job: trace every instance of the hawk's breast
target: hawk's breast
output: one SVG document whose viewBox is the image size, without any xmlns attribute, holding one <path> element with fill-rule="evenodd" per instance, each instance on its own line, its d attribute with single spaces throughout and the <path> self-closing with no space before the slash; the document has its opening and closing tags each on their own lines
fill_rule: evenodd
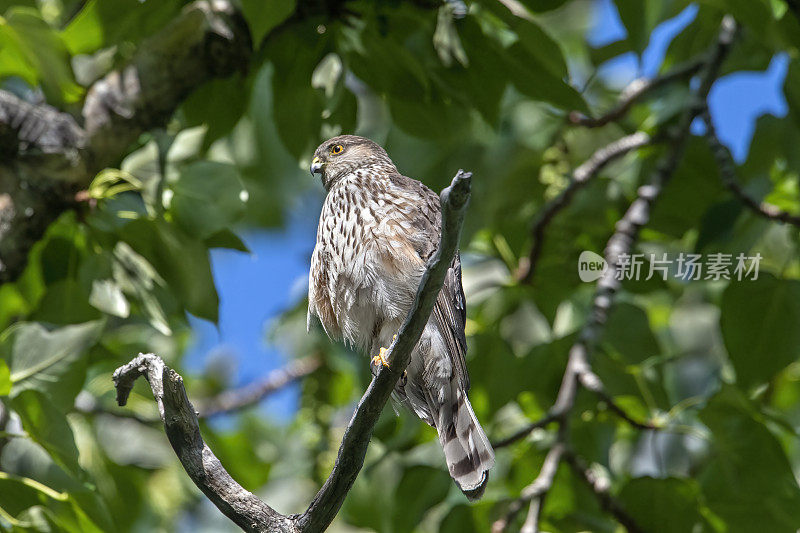
<svg viewBox="0 0 800 533">
<path fill-rule="evenodd" d="M 342 338 L 366 351 L 370 349 L 372 341 L 383 322 L 405 317 L 412 303 L 425 263 L 418 251 L 419 229 L 414 223 L 418 203 L 411 191 L 398 187 L 389 177 L 378 172 L 356 171 L 335 184 L 328 193 L 321 213 L 309 279 L 309 315 L 317 315 L 329 336 Z"/>
</svg>

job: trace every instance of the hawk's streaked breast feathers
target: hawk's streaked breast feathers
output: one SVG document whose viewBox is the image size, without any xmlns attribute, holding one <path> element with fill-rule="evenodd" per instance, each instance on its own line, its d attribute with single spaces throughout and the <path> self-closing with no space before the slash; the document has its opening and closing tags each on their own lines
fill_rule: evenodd
<svg viewBox="0 0 800 533">
<path fill-rule="evenodd" d="M 320 218 L 309 278 L 309 327 L 312 314 L 317 316 L 329 337 L 343 340 L 368 354 L 376 354 L 382 346 L 389 346 L 411 306 L 427 261 L 437 248 L 441 230 L 441 213 L 438 195 L 419 182 L 401 175 L 383 149 L 375 143 L 362 137 L 344 135 L 326 141 L 317 149 L 311 169 L 321 174 L 323 185 L 328 191 Z M 456 254 L 423 335 L 413 353 L 407 371 L 407 379 L 395 389 L 395 397 L 438 431 L 451 475 L 468 497 L 476 498 L 482 495 L 494 457 L 490 444 L 474 414 L 467 398 L 469 382 L 465 361 L 466 343 L 464 332 L 466 313 L 459 258 Z"/>
</svg>

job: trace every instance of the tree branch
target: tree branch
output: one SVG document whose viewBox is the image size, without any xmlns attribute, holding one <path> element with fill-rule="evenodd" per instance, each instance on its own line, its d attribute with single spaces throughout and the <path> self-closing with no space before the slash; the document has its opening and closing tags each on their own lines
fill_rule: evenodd
<svg viewBox="0 0 800 533">
<path fill-rule="evenodd" d="M 723 19 L 718 39 L 701 66 L 699 83 L 681 116 L 675 129 L 666 135 L 667 145 L 666 152 L 647 184 L 640 187 L 636 198 L 616 225 L 614 234 L 610 237 L 605 252 L 607 267 L 597 284 L 590 315 L 580 334 L 577 342 L 571 347 L 562 381 L 550 414 L 557 418 L 560 425 L 555 443 L 546 457 L 542 470 L 537 478 L 509 508 L 509 514 L 516 515 L 526 500 L 532 500 L 531 495 L 538 500 L 532 501 L 526 525 L 526 531 L 537 531 L 543 495 L 549 487 L 547 481 L 557 466 L 568 446 L 570 416 L 576 400 L 578 389 L 581 385 L 598 394 L 605 400 L 611 398 L 605 392 L 600 379 L 592 370 L 589 359 L 600 337 L 616 294 L 621 286 L 621 280 L 616 277 L 620 255 L 630 254 L 641 228 L 648 223 L 652 206 L 675 171 L 681 159 L 689 136 L 692 122 L 703 111 L 709 91 L 732 44 L 736 33 L 736 24 L 731 16 L 726 15 Z M 608 404 L 628 422 L 640 425 L 613 402 Z M 513 518 L 495 524 L 501 532 Z M 545 487 L 543 492 L 536 492 L 533 487 Z"/>
<path fill-rule="evenodd" d="M 558 417 L 551 413 L 549 413 L 540 419 L 531 423 L 507 437 L 499 440 L 492 443 L 492 446 L 495 450 L 501 448 L 506 447 L 529 435 L 530 433 L 536 429 L 543 428 L 550 424 L 550 423 L 558 421 Z"/>
<path fill-rule="evenodd" d="M 546 495 L 552 486 L 565 446 L 560 442 L 556 442 L 550 449 L 544 460 L 539 474 L 535 480 L 521 491 L 520 497 L 511 503 L 505 516 L 494 522 L 492 526 L 492 533 L 500 533 L 506 530 L 520 512 L 525 503 L 530 502 L 529 515 L 523 530 L 538 531 L 538 518 Z M 529 520 L 533 524 L 528 524 Z"/>
<path fill-rule="evenodd" d="M 564 461 L 568 463 L 579 478 L 585 482 L 594 493 L 600 503 L 602 508 L 615 517 L 615 519 L 627 529 L 629 533 L 639 533 L 643 531 L 633 518 L 626 512 L 622 506 L 610 493 L 610 487 L 608 481 L 597 476 L 591 469 L 585 460 L 570 450 L 565 450 L 563 457 Z"/>
<path fill-rule="evenodd" d="M 703 65 L 703 61 L 694 61 L 678 67 L 674 70 L 651 79 L 639 78 L 631 82 L 622 92 L 615 106 L 604 114 L 596 118 L 588 117 L 576 112 L 570 113 L 569 118 L 571 123 L 587 127 L 600 127 L 623 117 L 636 102 L 656 89 L 682 79 L 689 78 L 697 73 Z"/>
<path fill-rule="evenodd" d="M 533 242 L 528 257 L 521 260 L 516 275 L 517 280 L 523 283 L 529 283 L 533 277 L 538 260 L 542 252 L 545 230 L 559 212 L 568 206 L 575 194 L 589 183 L 607 164 L 630 151 L 643 147 L 651 142 L 650 136 L 643 132 L 638 132 L 617 140 L 599 149 L 585 162 L 573 171 L 570 183 L 556 198 L 546 205 L 533 225 L 531 231 Z"/>
<path fill-rule="evenodd" d="M 322 362 L 318 356 L 309 356 L 304 358 L 291 361 L 286 366 L 272 371 L 265 377 L 251 384 L 238 388 L 226 390 L 216 395 L 197 400 L 198 418 L 203 419 L 240 410 L 255 405 L 269 395 L 280 390 L 286 386 L 311 374 L 321 366 Z M 113 409 L 100 405 L 96 398 L 89 397 L 77 399 L 75 407 L 76 411 L 85 414 L 106 414 L 118 417 L 133 419 L 142 424 L 147 425 L 157 424 L 161 418 L 152 418 L 139 415 L 129 410 Z"/>
<path fill-rule="evenodd" d="M 450 185 L 441 193 L 442 229 L 439 247 L 428 263 L 411 309 L 401 329 L 388 351 L 389 367 L 381 366 L 361 399 L 345 432 L 333 470 L 304 513 L 288 517 L 280 514 L 237 484 L 224 469 L 200 436 L 197 415 L 188 400 L 180 376 L 164 365 L 163 361 L 153 354 L 141 355 L 114 373 L 118 404 L 124 405 L 136 379 L 143 374 L 149 381 L 171 444 L 188 474 L 196 484 L 220 510 L 246 531 L 276 531 L 317 532 L 326 529 L 336 515 L 363 465 L 366 452 L 374 427 L 395 385 L 407 366 L 413 351 L 425 327 L 457 248 L 465 211 L 470 195 L 471 174 L 460 169 Z"/>
<path fill-rule="evenodd" d="M 41 237 L 48 225 L 64 211 L 73 207 L 76 192 L 86 187 L 97 172 L 104 167 L 117 164 L 141 133 L 163 124 L 191 91 L 205 81 L 246 68 L 251 51 L 250 36 L 244 19 L 228 0 L 198 0 L 184 8 L 179 16 L 160 32 L 142 42 L 128 65 L 98 80 L 88 91 L 82 110 L 84 126 L 80 127 L 72 116 L 49 106 L 28 103 L 5 91 L 0 91 L 0 283 L 16 279 L 26 265 L 29 248 Z"/>
<path fill-rule="evenodd" d="M 736 165 L 727 147 L 721 143 L 718 137 L 707 107 L 701 114 L 706 126 L 706 137 L 709 143 L 717 163 L 723 183 L 740 201 L 758 215 L 773 221 L 787 223 L 800 228 L 800 216 L 786 212 L 773 205 L 766 202 L 760 202 L 749 196 L 739 183 L 736 176 Z"/>
<path fill-rule="evenodd" d="M 582 367 L 577 375 L 579 383 L 586 389 L 594 393 L 607 405 L 608 409 L 631 426 L 637 429 L 644 430 L 658 430 L 663 429 L 661 426 L 648 421 L 640 421 L 630 416 L 613 398 L 606 390 L 601 378 L 588 367 Z"/>
<path fill-rule="evenodd" d="M 198 402 L 198 416 L 203 419 L 235 411 L 255 405 L 265 397 L 302 378 L 312 373 L 320 367 L 322 363 L 319 357 L 313 356 L 303 358 L 292 361 L 283 367 L 272 371 L 266 377 L 255 383 L 239 388 L 224 391 L 217 395 Z"/>
<path fill-rule="evenodd" d="M 280 514 L 237 483 L 228 473 L 202 439 L 196 414 L 187 397 L 181 376 L 165 365 L 159 357 L 153 354 L 141 354 L 129 363 L 116 370 L 113 376 L 119 405 L 124 406 L 136 380 L 142 375 L 147 379 L 157 402 L 166 433 L 173 448 L 186 471 L 201 491 L 227 516 L 246 532 L 296 532 L 295 527 L 291 519 Z"/>
</svg>

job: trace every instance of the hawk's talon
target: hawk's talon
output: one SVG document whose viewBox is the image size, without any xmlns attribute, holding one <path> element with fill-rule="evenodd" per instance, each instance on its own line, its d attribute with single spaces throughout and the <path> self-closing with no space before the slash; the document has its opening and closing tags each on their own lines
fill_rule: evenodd
<svg viewBox="0 0 800 533">
<path fill-rule="evenodd" d="M 385 354 L 388 350 L 387 348 L 381 347 L 378 355 L 374 356 L 371 361 L 374 366 L 382 365 L 388 368 L 389 364 Z"/>
</svg>

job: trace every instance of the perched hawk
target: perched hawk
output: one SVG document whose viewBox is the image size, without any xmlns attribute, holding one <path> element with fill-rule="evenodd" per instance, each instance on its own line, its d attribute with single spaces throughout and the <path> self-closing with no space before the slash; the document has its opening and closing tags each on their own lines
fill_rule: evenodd
<svg viewBox="0 0 800 533">
<path fill-rule="evenodd" d="M 310 171 L 320 175 L 327 194 L 320 217 L 309 277 L 309 327 L 312 314 L 317 316 L 329 337 L 344 340 L 368 354 L 383 354 L 381 347 L 388 347 L 399 330 L 411 306 L 428 259 L 437 250 L 441 229 L 440 198 L 422 183 L 401 175 L 383 148 L 366 138 L 344 134 L 329 140 L 317 147 Z M 411 357 L 407 372 L 394 391 L 394 397 L 437 430 L 451 477 L 468 498 L 477 499 L 482 495 L 494 460 L 493 450 L 471 407 L 467 394 L 470 384 L 465 362 L 466 341 L 465 332 L 466 307 L 461 280 L 460 257 L 456 253 L 428 323 Z"/>
</svg>

